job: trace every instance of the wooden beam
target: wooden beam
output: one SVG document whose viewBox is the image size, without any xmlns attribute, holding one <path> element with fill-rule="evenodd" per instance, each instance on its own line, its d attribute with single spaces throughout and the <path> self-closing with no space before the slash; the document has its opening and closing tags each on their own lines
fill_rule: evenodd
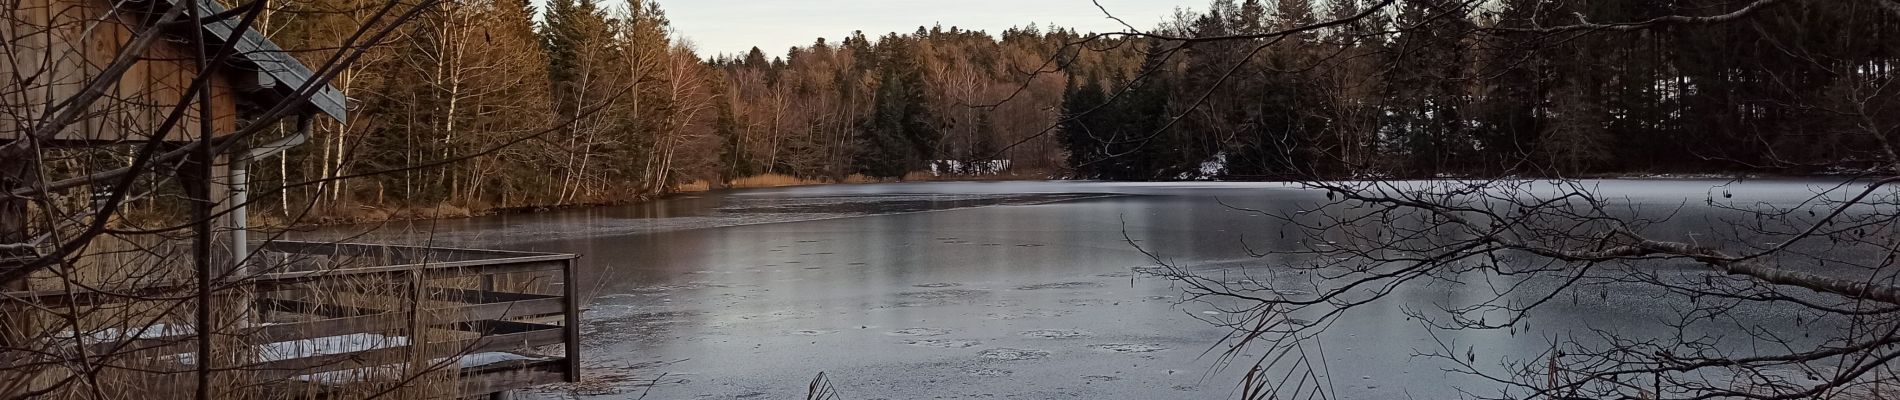
<svg viewBox="0 0 1900 400">
<path fill-rule="evenodd" d="M 262 274 L 253 279 L 223 282 L 219 285 L 234 285 L 242 283 L 257 284 L 257 291 L 271 291 L 287 285 L 347 276 L 404 275 L 412 269 L 423 268 L 426 272 L 425 279 L 437 279 L 496 274 L 550 271 L 566 268 L 566 261 L 575 257 L 566 253 L 501 260 L 483 260 L 417 265 L 402 265 L 378 267 Z M 133 288 L 101 288 L 104 292 L 89 292 L 70 293 L 64 290 L 14 291 L 0 293 L 0 298 L 26 300 L 49 305 L 95 304 L 125 300 L 138 300 L 161 297 L 169 291 L 186 289 L 193 283 L 182 281 L 148 282 Z"/>
<path fill-rule="evenodd" d="M 372 254 L 386 254 L 393 251 L 406 251 L 422 254 L 442 256 L 441 261 L 459 261 L 468 259 L 472 256 L 494 259 L 547 255 L 557 253 L 546 253 L 502 250 L 392 245 L 380 244 L 289 241 L 278 240 L 264 243 L 264 248 L 273 251 L 296 254 L 340 256 L 360 256 Z"/>
<path fill-rule="evenodd" d="M 565 358 L 567 365 L 564 378 L 569 382 L 580 382 L 582 378 L 581 374 L 580 353 L 581 343 L 579 322 L 580 306 L 583 300 L 578 292 L 578 282 L 577 273 L 571 259 L 560 261 L 563 278 L 561 283 L 565 308 L 563 315 L 563 325 L 565 348 Z"/>
<path fill-rule="evenodd" d="M 552 325 L 528 322 L 500 320 L 475 320 L 454 324 L 457 330 L 479 333 L 483 335 L 500 335 L 518 333 L 546 329 Z"/>
<path fill-rule="evenodd" d="M 514 258 L 501 260 L 478 260 L 344 269 L 309 271 L 285 272 L 262 274 L 253 279 L 258 285 L 279 285 L 347 276 L 403 275 L 418 269 L 426 271 L 426 279 L 435 279 L 505 273 L 548 271 L 561 269 L 561 262 L 574 256 L 565 254 Z"/>
<path fill-rule="evenodd" d="M 559 298 L 560 296 L 472 289 L 436 287 L 430 287 L 425 290 L 426 296 L 433 300 L 478 304 L 522 301 L 538 299 Z"/>
<path fill-rule="evenodd" d="M 259 298 L 255 300 L 258 309 L 263 310 L 312 315 L 334 318 L 364 316 L 392 313 L 396 311 L 382 309 L 315 303 L 296 300 L 265 298 Z"/>
<path fill-rule="evenodd" d="M 258 343 L 267 343 L 397 329 L 406 327 L 410 316 L 405 312 L 390 311 L 374 314 L 358 314 L 314 321 L 264 326 L 253 333 Z M 564 304 L 557 298 L 546 298 L 512 302 L 481 304 L 430 310 L 423 312 L 424 325 L 444 327 L 463 322 L 537 317 L 562 312 Z"/>
</svg>

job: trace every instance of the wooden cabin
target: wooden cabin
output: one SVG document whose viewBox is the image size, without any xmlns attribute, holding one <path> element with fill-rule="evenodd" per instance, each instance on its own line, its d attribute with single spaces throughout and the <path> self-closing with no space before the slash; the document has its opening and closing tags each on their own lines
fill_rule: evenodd
<svg viewBox="0 0 1900 400">
<path fill-rule="evenodd" d="M 190 387 L 196 363 L 207 359 L 218 368 L 221 397 L 350 397 L 419 385 L 410 377 L 426 374 L 446 389 L 416 391 L 420 397 L 469 397 L 579 379 L 578 300 L 573 283 L 572 255 L 356 244 L 254 241 L 247 236 L 245 163 L 299 144 L 315 119 L 345 120 L 347 99 L 310 68 L 255 30 L 241 29 L 242 14 L 211 0 L 19 0 L 0 6 L 0 102 L 0 156 L 64 149 L 137 148 L 155 142 L 171 150 L 210 140 L 227 150 L 213 160 L 209 187 L 198 187 L 217 203 L 215 267 L 222 275 L 214 285 L 215 321 L 204 321 L 179 310 L 198 289 L 190 269 L 166 267 L 191 242 L 173 237 L 115 247 L 100 241 L 138 241 L 101 235 L 60 274 L 28 267 L 59 245 L 29 219 L 29 197 L 13 195 L 55 184 L 35 173 L 44 170 L 31 156 L 0 157 L 0 273 L 31 272 L 30 278 L 0 281 L 0 345 L 37 351 L 0 353 L 0 399 L 32 394 L 59 397 L 57 385 L 84 374 L 65 365 L 110 365 L 123 371 L 88 376 L 87 390 L 109 387 L 135 397 L 171 398 L 171 390 Z M 293 134 L 268 141 L 234 135 L 251 125 L 295 120 Z M 206 103 L 185 94 L 196 80 L 206 82 Z M 198 331 L 215 333 L 219 341 L 210 349 L 197 344 Z M 200 58 L 228 45 L 233 51 L 225 58 Z M 202 16 L 203 24 L 189 23 L 189 15 Z"/>
<path fill-rule="evenodd" d="M 151 44 L 107 89 L 100 100 L 89 105 L 79 122 L 51 137 L 56 140 L 92 143 L 148 140 L 200 72 L 215 62 L 218 73 L 209 79 L 213 136 L 226 135 L 236 131 L 242 121 L 297 96 L 300 90 L 309 91 L 308 97 L 293 101 L 296 115 L 321 115 L 341 121 L 347 117 L 342 94 L 329 85 L 310 85 L 313 71 L 253 29 L 235 33 L 240 21 L 235 16 L 205 23 L 201 32 L 171 29 Z M 42 122 L 68 109 L 58 103 L 78 96 L 134 45 L 155 20 L 190 0 L 21 0 L 4 13 L 12 61 L 0 65 L 0 74 L 9 77 L 0 92 L 0 106 L 13 122 Z M 199 104 L 193 103 L 175 131 L 169 131 L 166 139 L 193 140 L 200 137 Z M 220 60 L 196 61 L 200 43 L 208 53 L 233 42 L 236 55 Z M 0 125 L 0 139 L 15 138 L 34 128 L 20 123 Z M 222 15 L 229 10 L 215 2 L 204 0 L 198 15 Z"/>
</svg>

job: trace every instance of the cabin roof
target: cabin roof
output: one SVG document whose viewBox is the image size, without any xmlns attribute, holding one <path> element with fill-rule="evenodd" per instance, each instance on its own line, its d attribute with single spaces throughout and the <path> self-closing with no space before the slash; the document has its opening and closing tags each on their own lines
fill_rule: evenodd
<svg viewBox="0 0 1900 400">
<path fill-rule="evenodd" d="M 246 30 L 240 34 L 234 34 L 239 21 L 229 18 L 203 24 L 205 36 L 220 45 L 236 40 L 234 49 L 239 55 L 228 61 L 237 67 L 257 74 L 256 79 L 261 91 L 275 98 L 286 98 L 314 79 L 314 72 L 288 52 L 255 30 Z M 306 102 L 309 106 L 341 122 L 347 121 L 346 100 L 341 92 L 326 83 L 308 98 Z M 228 11 L 226 7 L 215 0 L 197 0 L 201 15 L 212 15 Z M 162 0 L 165 4 L 176 6 L 193 0 Z M 118 4 L 128 4 L 131 2 L 114 2 Z"/>
</svg>

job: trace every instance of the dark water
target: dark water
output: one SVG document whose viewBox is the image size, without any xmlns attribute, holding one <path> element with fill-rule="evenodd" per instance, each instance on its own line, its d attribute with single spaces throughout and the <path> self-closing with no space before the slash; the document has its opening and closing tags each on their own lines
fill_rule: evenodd
<svg viewBox="0 0 1900 400">
<path fill-rule="evenodd" d="M 1215 271 L 1224 268 L 1268 268 L 1273 261 L 1250 258 L 1246 247 L 1277 246 L 1279 226 L 1263 217 L 1232 208 L 1284 209 L 1322 200 L 1318 193 L 1278 184 L 1012 182 L 855 185 L 723 192 L 633 206 L 388 226 L 364 239 L 581 253 L 586 290 L 596 294 L 585 315 L 584 337 L 589 374 L 616 382 L 584 391 L 599 398 L 803 398 L 811 378 L 824 371 L 844 399 L 981 398 L 1232 398 L 1245 367 L 1217 368 L 1219 349 L 1208 352 L 1228 331 L 1203 321 L 1224 317 L 1204 303 L 1182 301 L 1182 290 L 1168 281 L 1132 273 L 1153 264 L 1131 241 L 1175 264 Z M 1401 310 L 1489 295 L 1490 288 L 1441 284 L 1409 289 L 1345 315 L 1311 345 L 1330 393 L 1344 399 L 1455 398 L 1462 390 L 1485 393 L 1492 385 L 1473 377 L 1443 372 L 1444 361 L 1412 356 L 1450 346 L 1485 361 L 1529 357 L 1549 348 L 1552 336 L 1598 328 L 1632 335 L 1663 334 L 1676 312 L 1641 287 L 1612 288 L 1550 306 L 1533 319 L 1531 331 L 1428 331 Z M 1793 203 L 1825 187 L 1813 182 L 1754 182 L 1721 187 L 1725 181 L 1601 181 L 1602 191 L 1644 212 L 1677 213 L 1674 224 L 1655 229 L 1668 240 L 1721 226 L 1721 215 L 1679 212 L 1718 193 L 1766 203 Z M 1828 329 L 1823 326 L 1797 327 L 1790 310 L 1739 308 L 1735 316 L 1775 330 Z"/>
</svg>

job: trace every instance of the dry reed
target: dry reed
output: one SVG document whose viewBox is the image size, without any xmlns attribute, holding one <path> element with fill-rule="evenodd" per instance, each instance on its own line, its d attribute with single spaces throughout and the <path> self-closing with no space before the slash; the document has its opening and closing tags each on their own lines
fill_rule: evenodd
<svg viewBox="0 0 1900 400">
<path fill-rule="evenodd" d="M 726 188 L 760 188 L 824 184 L 833 183 L 826 179 L 809 179 L 789 175 L 768 173 L 759 175 L 737 178 L 727 181 Z"/>
</svg>

